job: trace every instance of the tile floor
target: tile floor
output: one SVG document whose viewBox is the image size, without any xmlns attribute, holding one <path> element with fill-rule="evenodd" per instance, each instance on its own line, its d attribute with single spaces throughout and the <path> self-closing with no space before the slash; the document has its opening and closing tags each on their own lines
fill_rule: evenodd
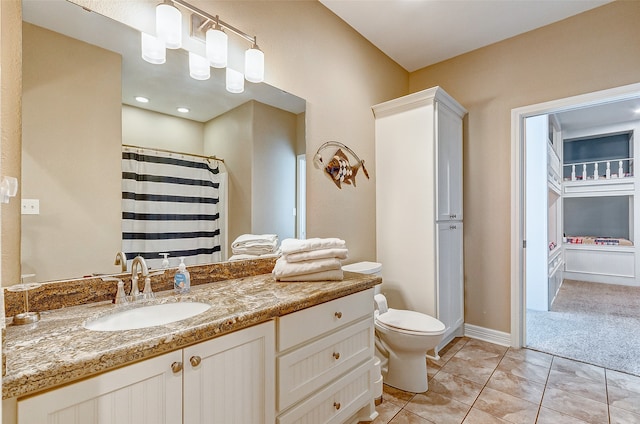
<svg viewBox="0 0 640 424">
<path fill-rule="evenodd" d="M 579 424 L 583 423 L 604 424 L 619 424 L 640 423 L 640 377 L 634 376 L 563 358 L 527 349 L 514 349 L 467 338 L 457 338 L 440 352 L 441 359 L 437 361 L 428 360 L 429 390 L 424 393 L 411 393 L 384 386 L 383 403 L 376 408 L 379 414 L 373 424 L 489 424 L 500 423 Z"/>
</svg>

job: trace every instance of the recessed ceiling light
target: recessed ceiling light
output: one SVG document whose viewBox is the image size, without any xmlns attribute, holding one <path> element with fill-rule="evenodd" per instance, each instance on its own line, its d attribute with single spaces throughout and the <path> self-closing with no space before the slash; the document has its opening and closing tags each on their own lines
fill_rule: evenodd
<svg viewBox="0 0 640 424">
<path fill-rule="evenodd" d="M 187 113 L 191 110 L 185 107 L 178 107 L 177 110 L 178 112 L 183 113 Z"/>
<path fill-rule="evenodd" d="M 137 101 L 141 103 L 148 103 L 149 101 L 149 99 L 145 97 L 140 96 L 136 96 L 135 99 Z"/>
</svg>

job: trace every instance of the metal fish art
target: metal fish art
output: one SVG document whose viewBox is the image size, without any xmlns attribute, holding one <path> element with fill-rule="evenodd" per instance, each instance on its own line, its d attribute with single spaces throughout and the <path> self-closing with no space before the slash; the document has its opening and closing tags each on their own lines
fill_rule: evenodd
<svg viewBox="0 0 640 424">
<path fill-rule="evenodd" d="M 348 158 L 341 149 L 338 149 L 332 158 L 324 168 L 326 173 L 330 175 L 337 187 L 341 189 L 341 184 L 353 184 L 354 188 L 356 186 L 356 182 L 355 178 L 358 171 L 361 167 L 368 180 L 370 178 L 364 165 L 364 161 L 359 161 L 356 165 L 351 166 Z"/>
</svg>

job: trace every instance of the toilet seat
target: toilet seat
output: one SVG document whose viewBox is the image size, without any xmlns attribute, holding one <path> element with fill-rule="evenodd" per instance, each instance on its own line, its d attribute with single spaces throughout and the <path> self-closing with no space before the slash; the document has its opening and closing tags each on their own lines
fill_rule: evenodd
<svg viewBox="0 0 640 424">
<path fill-rule="evenodd" d="M 404 310 L 398 310 L 389 308 L 387 312 L 377 315 L 376 320 L 379 325 L 393 331 L 417 335 L 436 335 L 443 334 L 445 330 L 445 325 L 440 321 L 428 315 L 414 311 Z"/>
</svg>

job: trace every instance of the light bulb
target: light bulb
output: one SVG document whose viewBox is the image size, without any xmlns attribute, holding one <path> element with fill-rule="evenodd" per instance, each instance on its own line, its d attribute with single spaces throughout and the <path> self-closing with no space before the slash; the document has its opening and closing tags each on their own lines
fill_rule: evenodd
<svg viewBox="0 0 640 424">
<path fill-rule="evenodd" d="M 177 49 L 181 47 L 182 27 L 182 16 L 179 10 L 171 4 L 166 3 L 162 3 L 156 6 L 156 33 L 157 37 L 165 42 L 167 48 L 173 49 Z"/>
<path fill-rule="evenodd" d="M 264 54 L 254 43 L 254 46 L 245 52 L 245 77 L 249 82 L 258 83 L 264 81 Z"/>
<path fill-rule="evenodd" d="M 145 33 L 141 33 L 141 44 L 142 58 L 146 61 L 153 64 L 162 64 L 166 62 L 166 52 L 165 43 L 161 40 L 155 37 Z"/>
<path fill-rule="evenodd" d="M 223 68 L 227 66 L 228 42 L 228 38 L 227 34 L 223 32 L 221 28 L 210 28 L 206 33 L 206 52 L 207 58 L 212 66 L 216 68 Z"/>
<path fill-rule="evenodd" d="M 244 78 L 242 73 L 238 71 L 234 70 L 230 68 L 226 68 L 226 89 L 231 93 L 242 93 L 244 90 Z"/>
<path fill-rule="evenodd" d="M 208 59 L 189 51 L 189 65 L 190 75 L 193 79 L 200 80 L 206 80 L 210 78 L 210 65 Z"/>
</svg>

